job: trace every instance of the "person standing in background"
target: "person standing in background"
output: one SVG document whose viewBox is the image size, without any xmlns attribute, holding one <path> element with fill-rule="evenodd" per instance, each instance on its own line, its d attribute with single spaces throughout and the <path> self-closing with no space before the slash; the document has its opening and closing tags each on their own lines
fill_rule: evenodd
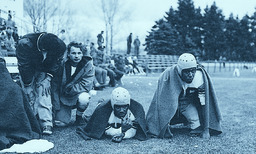
<svg viewBox="0 0 256 154">
<path fill-rule="evenodd" d="M 127 54 L 129 55 L 131 52 L 132 36 L 132 33 L 130 33 L 130 34 L 127 38 Z"/>
<path fill-rule="evenodd" d="M 133 43 L 134 45 L 134 53 L 137 58 L 139 54 L 140 40 L 138 38 L 138 36 L 137 36 Z"/>
<path fill-rule="evenodd" d="M 4 21 L 6 22 L 6 27 L 11 27 L 13 30 L 15 26 L 16 25 L 14 21 L 12 19 L 12 15 L 10 14 L 8 14 L 8 20 Z"/>
<path fill-rule="evenodd" d="M 97 39 L 98 47 L 99 50 L 103 49 L 104 38 L 103 35 L 104 31 L 101 31 L 101 33 L 97 35 Z"/>
</svg>

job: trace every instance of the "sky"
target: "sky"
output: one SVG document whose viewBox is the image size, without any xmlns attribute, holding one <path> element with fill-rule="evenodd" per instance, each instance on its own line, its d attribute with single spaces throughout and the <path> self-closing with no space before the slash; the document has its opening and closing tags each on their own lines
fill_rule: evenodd
<svg viewBox="0 0 256 154">
<path fill-rule="evenodd" d="M 153 25 L 154 25 L 156 21 L 164 17 L 166 11 L 167 13 L 171 5 L 176 11 L 178 4 L 178 0 L 121 0 L 125 6 L 122 6 L 123 11 L 128 11 L 130 14 L 129 18 L 118 24 L 119 28 L 117 36 L 115 36 L 119 43 L 115 45 L 118 48 L 126 48 L 126 38 L 131 31 L 133 34 L 133 40 L 138 35 L 142 43 L 144 43 L 145 38 L 148 33 Z M 194 4 L 196 8 L 200 7 L 202 11 L 208 4 L 209 8 L 213 3 L 215 1 L 218 8 L 222 10 L 223 14 L 227 19 L 232 12 L 235 17 L 237 16 L 241 19 L 245 14 L 252 15 L 255 11 L 256 4 L 256 0 L 193 0 Z M 86 21 L 88 30 L 90 30 L 92 36 L 96 36 L 104 27 L 104 23 L 101 18 L 87 18 Z M 88 3 L 85 2 L 85 0 L 75 0 L 76 2 L 73 7 L 77 7 L 77 11 L 82 6 L 86 6 Z M 88 10 L 92 9 L 91 6 L 85 9 L 82 13 L 88 14 L 85 12 L 94 12 Z M 93 17 L 93 13 L 88 16 Z M 91 40 L 95 41 L 96 39 L 95 37 Z"/>
<path fill-rule="evenodd" d="M 155 23 L 153 22 L 163 17 L 170 7 L 171 6 L 176 10 L 178 5 L 178 3 L 177 5 L 178 0 L 141 0 L 137 1 L 137 6 L 135 11 L 136 13 L 135 22 L 139 22 L 139 21 L 148 23 L 151 26 Z M 218 8 L 222 10 L 223 14 L 227 19 L 232 12 L 234 16 L 237 16 L 241 19 L 245 14 L 252 15 L 255 11 L 256 4 L 256 0 L 194 0 L 194 4 L 196 8 L 200 7 L 202 11 L 208 4 L 209 8 L 213 3 L 215 1 Z"/>
<path fill-rule="evenodd" d="M 133 35 L 133 39 L 138 35 L 143 45 L 146 36 L 156 21 L 164 17 L 166 11 L 167 13 L 171 5 L 176 11 L 178 4 L 178 0 L 120 0 L 122 5 L 121 8 L 124 15 L 124 11 L 130 16 L 120 22 L 114 27 L 118 29 L 116 32 L 115 37 L 116 42 L 114 47 L 124 49 L 126 46 L 126 38 L 132 31 Z M 67 7 L 70 7 L 77 12 L 72 18 L 74 19 L 74 23 L 72 23 L 75 30 L 80 31 L 86 35 L 91 42 L 96 42 L 96 36 L 100 31 L 105 29 L 105 24 L 103 20 L 101 12 L 100 7 L 95 6 L 97 0 L 61 0 L 63 3 L 67 2 L 68 3 Z M 209 8 L 213 3 L 215 1 L 218 8 L 222 10 L 223 14 L 227 19 L 231 12 L 235 16 L 237 16 L 241 19 L 245 14 L 252 15 L 255 11 L 256 4 L 256 0 L 193 0 L 194 4 L 196 8 L 200 7 L 202 11 L 208 4 Z M 0 0 L 0 8 L 8 8 L 4 6 L 7 2 L 10 2 L 10 8 L 15 7 L 19 7 L 21 11 L 23 7 L 11 4 L 14 0 Z M 23 13 L 17 13 L 18 16 Z M 63 29 L 65 29 L 65 25 L 63 25 Z M 15 0 L 18 1 L 23 1 L 21 0 Z"/>
<path fill-rule="evenodd" d="M 133 14 L 132 21 L 131 21 L 127 23 L 127 29 L 126 33 L 133 32 L 134 36 L 137 35 L 144 41 L 147 34 L 147 31 L 150 31 L 150 28 L 154 25 L 156 20 L 158 20 L 164 16 L 171 6 L 176 10 L 178 5 L 178 3 L 177 5 L 178 0 L 130 0 L 128 1 L 134 5 L 129 9 L 133 9 L 133 11 L 132 16 Z M 255 11 L 256 4 L 256 0 L 194 0 L 194 4 L 196 8 L 200 7 L 202 11 L 208 4 L 209 8 L 213 3 L 215 1 L 218 8 L 222 10 L 223 14 L 227 19 L 232 12 L 234 16 L 238 16 L 241 19 L 245 14 L 252 15 Z"/>
</svg>

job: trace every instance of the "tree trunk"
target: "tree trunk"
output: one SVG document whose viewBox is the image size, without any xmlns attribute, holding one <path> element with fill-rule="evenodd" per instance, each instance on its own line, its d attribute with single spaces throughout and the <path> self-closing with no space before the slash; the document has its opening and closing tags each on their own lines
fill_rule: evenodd
<svg viewBox="0 0 256 154">
<path fill-rule="evenodd" d="M 109 27 L 108 23 L 104 24 L 106 25 L 106 35 L 105 39 L 106 37 L 105 42 L 105 53 L 108 54 L 109 53 L 108 48 L 108 31 Z"/>
<path fill-rule="evenodd" d="M 110 51 L 109 55 L 111 55 L 113 51 L 112 52 L 113 48 L 113 24 L 111 24 L 110 27 L 110 36 L 111 34 L 110 38 L 111 36 L 110 45 Z"/>
</svg>

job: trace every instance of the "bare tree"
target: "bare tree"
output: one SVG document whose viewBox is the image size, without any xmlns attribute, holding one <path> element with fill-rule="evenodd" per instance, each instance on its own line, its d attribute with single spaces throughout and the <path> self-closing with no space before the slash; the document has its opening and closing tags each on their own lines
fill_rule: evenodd
<svg viewBox="0 0 256 154">
<path fill-rule="evenodd" d="M 105 26 L 106 30 L 106 50 L 107 54 L 111 54 L 113 49 L 113 43 L 115 27 L 117 19 L 120 23 L 121 22 L 125 19 L 127 20 L 129 17 L 129 13 L 123 11 L 125 10 L 121 7 L 125 5 L 123 4 L 121 4 L 120 0 L 111 0 L 105 1 L 107 0 L 101 0 L 101 7 L 104 17 Z M 110 43 L 109 40 L 109 34 L 110 36 Z M 110 47 L 107 46 L 110 45 Z M 118 17 L 117 15 L 118 13 Z M 109 33 L 110 31 L 110 35 Z"/>
<path fill-rule="evenodd" d="M 58 2 L 55 2 L 58 0 L 24 0 L 24 10 L 25 12 L 30 18 L 33 26 L 33 30 L 34 32 L 39 31 L 46 31 L 47 29 L 47 23 L 56 13 L 58 9 Z"/>
<path fill-rule="evenodd" d="M 73 18 L 72 16 L 74 13 L 75 12 L 68 7 L 66 6 L 69 6 L 69 1 L 66 2 L 68 3 L 63 3 L 64 1 L 59 2 L 58 9 L 55 16 L 53 16 L 53 17 L 50 21 L 52 24 L 52 32 L 59 34 L 62 29 L 69 30 L 75 26 L 73 23 Z"/>
</svg>

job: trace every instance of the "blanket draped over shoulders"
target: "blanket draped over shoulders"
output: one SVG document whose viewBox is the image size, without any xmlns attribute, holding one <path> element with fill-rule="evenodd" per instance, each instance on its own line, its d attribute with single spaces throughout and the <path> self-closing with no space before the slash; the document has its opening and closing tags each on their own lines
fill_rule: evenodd
<svg viewBox="0 0 256 154">
<path fill-rule="evenodd" d="M 86 140 L 92 138 L 99 139 L 103 137 L 105 132 L 105 129 L 107 126 L 110 115 L 113 109 L 112 110 L 111 102 L 109 101 L 99 105 L 95 110 L 91 118 L 86 126 L 80 127 L 77 129 L 77 133 L 83 138 Z M 129 108 L 135 117 L 139 125 L 136 132 L 135 138 L 139 140 L 145 140 L 147 139 L 145 113 L 143 108 L 142 105 L 132 99 L 131 98 L 130 106 Z"/>
<path fill-rule="evenodd" d="M 41 131 L 37 120 L 34 115 L 26 98 L 22 90 L 17 83 L 13 82 L 13 81 L 4 63 L 0 63 L 0 150 L 8 148 L 14 144 L 20 144 L 32 139 L 40 138 Z"/>
<path fill-rule="evenodd" d="M 172 119 L 177 111 L 178 105 L 179 96 L 182 91 L 182 81 L 180 77 L 176 66 L 174 65 L 163 72 L 160 77 L 158 81 L 158 85 L 153 97 L 151 104 L 147 113 L 146 119 L 148 128 L 149 134 L 161 138 L 168 138 L 173 136 L 170 129 L 169 124 Z M 202 67 L 197 68 L 202 71 L 204 83 L 206 94 L 204 111 L 202 111 L 205 115 L 200 120 L 203 124 L 203 128 L 209 128 L 211 135 L 218 134 L 222 132 L 221 125 L 220 127 L 221 116 L 216 95 L 214 89 L 211 79 L 208 74 Z"/>
</svg>

